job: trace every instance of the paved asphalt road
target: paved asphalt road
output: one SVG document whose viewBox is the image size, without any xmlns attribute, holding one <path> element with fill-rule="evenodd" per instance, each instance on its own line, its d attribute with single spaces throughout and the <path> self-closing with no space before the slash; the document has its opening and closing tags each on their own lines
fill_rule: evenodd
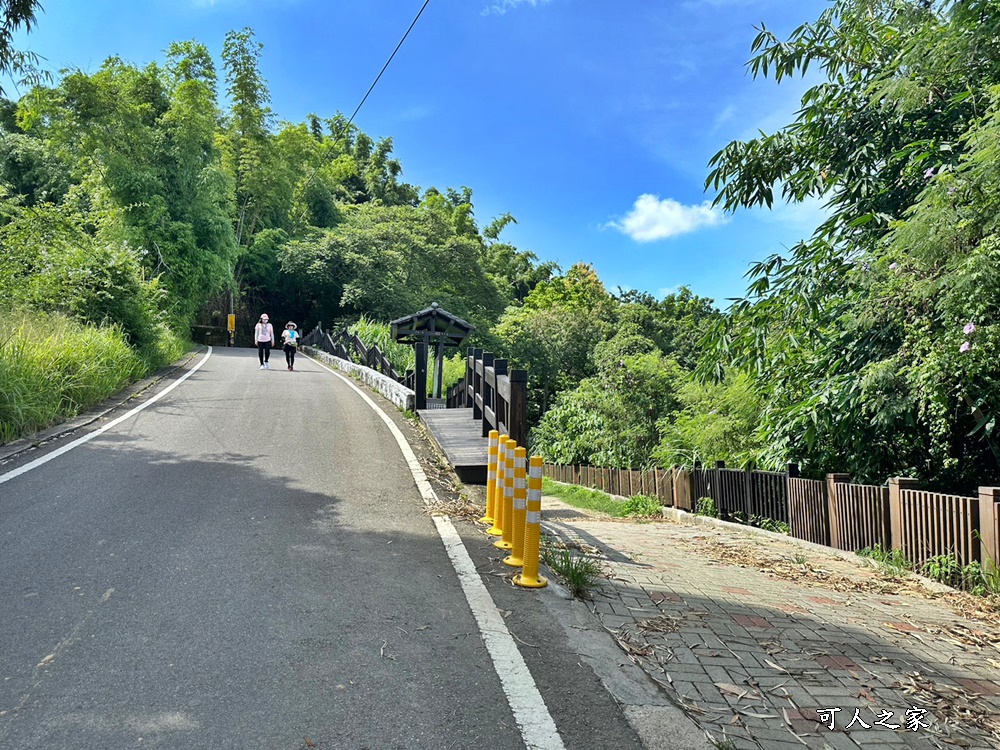
<svg viewBox="0 0 1000 750">
<path fill-rule="evenodd" d="M 524 748 L 524 743 L 452 565 L 399 450 L 382 419 L 344 382 L 303 357 L 292 374 L 278 361 L 264 373 L 249 350 L 216 350 L 198 371 L 156 403 L 89 442 L 0 486 L 0 749 L 111 750 L 122 748 L 318 748 Z M 617 706 L 575 655 L 537 597 L 524 597 L 521 638 L 547 638 L 554 648 L 525 655 L 568 747 L 641 747 Z M 473 544 L 476 537 L 467 526 L 461 532 Z"/>
</svg>

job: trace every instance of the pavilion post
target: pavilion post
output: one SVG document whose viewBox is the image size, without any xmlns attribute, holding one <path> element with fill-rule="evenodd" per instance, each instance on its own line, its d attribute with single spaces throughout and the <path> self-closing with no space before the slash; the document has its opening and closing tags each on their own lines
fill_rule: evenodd
<svg viewBox="0 0 1000 750">
<path fill-rule="evenodd" d="M 434 398 L 438 399 L 441 398 L 443 383 L 443 367 L 445 344 L 444 336 L 439 334 L 437 341 L 437 349 L 435 361 L 434 384 Z"/>
</svg>

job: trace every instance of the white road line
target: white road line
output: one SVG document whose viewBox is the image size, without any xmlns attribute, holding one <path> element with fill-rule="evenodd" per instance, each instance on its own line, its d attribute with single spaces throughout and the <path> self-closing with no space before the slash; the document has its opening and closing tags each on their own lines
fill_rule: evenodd
<svg viewBox="0 0 1000 750">
<path fill-rule="evenodd" d="M 434 516 L 434 521 L 475 618 L 526 746 L 530 750 L 565 750 L 553 720 L 518 648 L 480 577 L 460 537 L 447 516 Z M 410 445 L 398 427 L 369 396 L 348 378 L 314 359 L 310 358 L 314 362 L 346 383 L 376 412 L 389 429 L 401 451 L 425 504 L 434 506 L 438 499 Z"/>
<path fill-rule="evenodd" d="M 206 354 L 195 366 L 176 381 L 162 391 L 151 398 L 100 428 L 77 439 L 20 467 L 0 475 L 0 484 L 7 482 L 44 464 L 95 438 L 155 403 L 169 393 L 197 371 L 208 359 L 212 353 L 213 349 L 210 345 Z"/>
</svg>

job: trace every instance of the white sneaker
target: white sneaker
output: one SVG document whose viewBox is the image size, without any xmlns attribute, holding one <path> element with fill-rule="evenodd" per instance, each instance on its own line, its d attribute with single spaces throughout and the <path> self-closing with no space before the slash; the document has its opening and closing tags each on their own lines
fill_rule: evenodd
<svg viewBox="0 0 1000 750">
<path fill-rule="evenodd" d="M 259 369 L 262 370 L 266 369 L 265 368 L 265 365 L 260 365 Z"/>
<path fill-rule="evenodd" d="M 264 369 L 269 369 L 269 363 L 265 362 Z"/>
</svg>

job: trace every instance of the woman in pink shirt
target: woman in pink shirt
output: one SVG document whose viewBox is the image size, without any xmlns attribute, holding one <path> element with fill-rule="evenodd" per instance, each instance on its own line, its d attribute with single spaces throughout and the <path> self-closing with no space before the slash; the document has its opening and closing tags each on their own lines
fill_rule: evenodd
<svg viewBox="0 0 1000 750">
<path fill-rule="evenodd" d="M 274 345 L 275 341 L 273 328 L 269 321 L 269 316 L 263 313 L 255 327 L 255 340 L 258 351 L 260 363 L 260 369 L 269 369 L 269 363 L 268 363 L 271 347 Z"/>
</svg>

